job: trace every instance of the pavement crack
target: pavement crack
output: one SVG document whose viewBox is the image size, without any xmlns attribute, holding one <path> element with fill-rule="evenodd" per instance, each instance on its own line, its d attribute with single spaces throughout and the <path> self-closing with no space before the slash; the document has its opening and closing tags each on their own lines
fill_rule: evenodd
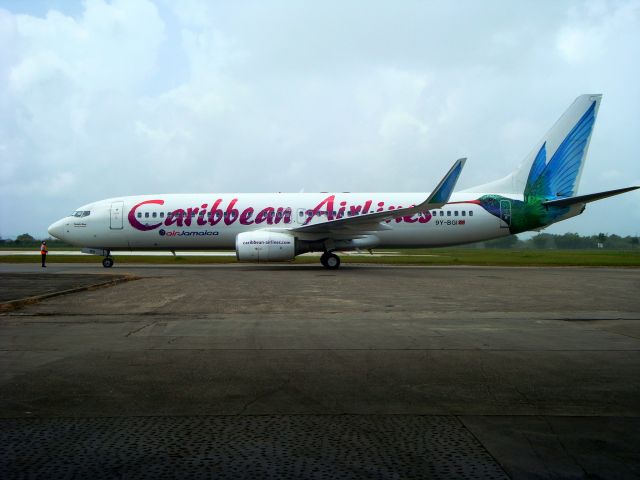
<svg viewBox="0 0 640 480">
<path fill-rule="evenodd" d="M 515 384 L 513 384 L 513 387 L 518 394 L 523 398 L 526 405 L 533 406 L 533 405 L 526 394 L 520 390 L 520 388 Z"/>
<path fill-rule="evenodd" d="M 560 436 L 555 430 L 555 429 L 547 416 L 542 416 L 542 418 L 548 427 L 551 433 L 554 437 L 562 449 L 566 456 L 572 460 L 576 466 L 578 466 L 582 472 L 582 478 L 588 478 L 589 476 L 586 470 L 573 454 L 569 452 L 562 440 Z"/>
<path fill-rule="evenodd" d="M 245 403 L 241 410 L 237 415 L 239 416 L 244 415 L 247 410 L 253 405 L 259 401 L 268 397 L 282 390 L 290 383 L 290 379 L 285 379 L 276 387 L 256 396 L 252 399 Z"/>
<path fill-rule="evenodd" d="M 126 337 L 130 337 L 130 336 L 138 333 L 144 329 L 158 323 L 155 321 L 148 324 L 146 324 L 136 329 L 130 331 L 124 336 Z"/>
</svg>

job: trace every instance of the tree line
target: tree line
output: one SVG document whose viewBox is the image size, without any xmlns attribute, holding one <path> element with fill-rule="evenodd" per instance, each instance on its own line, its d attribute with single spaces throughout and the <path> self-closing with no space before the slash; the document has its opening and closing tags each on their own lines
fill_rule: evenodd
<svg viewBox="0 0 640 480">
<path fill-rule="evenodd" d="M 50 248 L 63 247 L 67 248 L 72 246 L 71 245 L 62 241 L 51 237 L 36 239 L 28 233 L 20 234 L 14 239 L 5 239 L 0 236 L 0 247 L 22 248 L 29 247 L 38 247 L 44 239 L 47 243 Z"/>
<path fill-rule="evenodd" d="M 480 242 L 466 246 L 466 248 L 502 248 L 525 249 L 602 249 L 617 250 L 640 249 L 640 240 L 638 236 L 627 236 L 623 237 L 613 234 L 600 233 L 596 235 L 582 236 L 576 233 L 566 233 L 561 235 L 544 233 L 540 233 L 524 241 L 516 235 L 512 235 L 490 241 Z M 0 247 L 10 248 L 38 247 L 43 239 L 37 239 L 25 232 L 12 240 L 0 238 Z M 60 240 L 49 237 L 45 239 L 50 248 L 68 248 L 73 246 Z"/>
<path fill-rule="evenodd" d="M 620 250 L 639 249 L 640 240 L 638 236 L 628 236 L 622 237 L 615 234 L 610 234 L 600 233 L 596 235 L 584 236 L 574 233 L 556 234 L 540 233 L 528 239 L 523 240 L 514 235 L 479 243 L 474 245 L 478 248 L 503 248 L 526 249 L 536 249 L 540 250 L 549 249 L 597 249 Z"/>
</svg>

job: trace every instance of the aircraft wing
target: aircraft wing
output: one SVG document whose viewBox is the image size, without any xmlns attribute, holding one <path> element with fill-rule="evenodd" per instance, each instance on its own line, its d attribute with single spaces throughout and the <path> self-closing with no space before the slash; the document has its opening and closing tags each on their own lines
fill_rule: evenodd
<svg viewBox="0 0 640 480">
<path fill-rule="evenodd" d="M 467 158 L 462 158 L 457 160 L 429 196 L 420 204 L 410 207 L 381 212 L 377 212 L 331 220 L 324 222 L 307 225 L 291 229 L 292 232 L 307 233 L 338 233 L 343 234 L 351 232 L 357 235 L 365 232 L 392 229 L 385 221 L 405 216 L 410 216 L 433 209 L 440 208 L 448 202 L 463 168 Z"/>
</svg>

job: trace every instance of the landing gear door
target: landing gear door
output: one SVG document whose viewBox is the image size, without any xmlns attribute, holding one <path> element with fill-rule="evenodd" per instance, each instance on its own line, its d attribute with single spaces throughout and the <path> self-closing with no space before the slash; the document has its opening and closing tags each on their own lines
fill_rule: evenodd
<svg viewBox="0 0 640 480">
<path fill-rule="evenodd" d="M 509 228 L 511 225 L 512 214 L 511 211 L 511 201 L 507 200 L 500 200 L 500 218 L 504 223 L 501 222 L 501 228 Z"/>
<path fill-rule="evenodd" d="M 124 202 L 120 201 L 121 202 L 112 202 L 110 210 L 110 228 L 117 230 L 123 229 L 123 208 Z"/>
</svg>

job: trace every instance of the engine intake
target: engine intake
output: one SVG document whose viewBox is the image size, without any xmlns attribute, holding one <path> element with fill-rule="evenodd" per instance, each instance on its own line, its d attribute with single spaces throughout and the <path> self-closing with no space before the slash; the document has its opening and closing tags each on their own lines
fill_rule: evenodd
<svg viewBox="0 0 640 480">
<path fill-rule="evenodd" d="M 244 232 L 237 235 L 236 240 L 236 256 L 239 261 L 252 262 L 270 262 L 294 260 L 296 253 L 296 239 L 294 236 L 284 233 L 264 231 L 255 231 L 251 232 Z"/>
</svg>

